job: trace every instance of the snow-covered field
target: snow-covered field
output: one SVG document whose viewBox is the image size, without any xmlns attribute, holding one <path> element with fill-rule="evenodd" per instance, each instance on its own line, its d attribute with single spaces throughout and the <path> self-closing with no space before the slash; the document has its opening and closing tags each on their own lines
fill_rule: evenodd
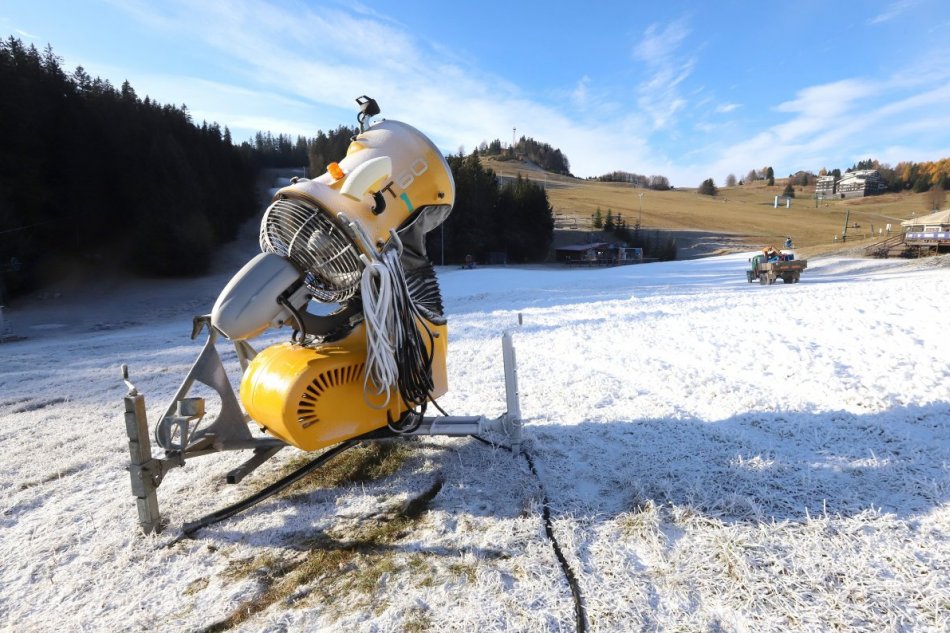
<svg viewBox="0 0 950 633">
<path fill-rule="evenodd" d="M 450 414 L 498 416 L 505 409 L 500 334 L 524 316 L 516 340 L 527 443 L 551 503 L 555 534 L 577 576 L 591 630 L 864 631 L 949 630 L 950 621 L 950 268 L 947 261 L 815 260 L 798 285 L 752 286 L 744 279 L 745 254 L 690 261 L 598 270 L 515 268 L 439 271 L 450 323 L 449 392 L 440 402 Z M 122 294 L 54 298 L 7 314 L 9 326 L 28 340 L 0 345 L 0 629 L 12 631 L 232 631 L 570 631 L 575 627 L 572 599 L 541 522 L 541 488 L 523 460 L 470 439 L 441 438 L 355 449 L 330 473 L 175 544 L 180 525 L 262 487 L 302 460 L 289 448 L 237 486 L 222 485 L 220 477 L 244 458 L 238 454 L 200 458 L 169 474 L 158 493 L 170 526 L 158 537 L 139 534 L 129 485 L 119 365 L 127 363 L 155 421 L 201 347 L 189 339 L 191 314 L 206 311 L 229 275 L 252 250 L 203 280 L 126 285 Z"/>
</svg>

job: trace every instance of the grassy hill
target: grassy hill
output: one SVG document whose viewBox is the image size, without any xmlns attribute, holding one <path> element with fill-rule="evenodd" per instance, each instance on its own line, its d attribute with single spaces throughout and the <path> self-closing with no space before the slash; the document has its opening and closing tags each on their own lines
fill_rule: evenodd
<svg viewBox="0 0 950 633">
<path fill-rule="evenodd" d="M 721 187 L 716 197 L 699 195 L 695 188 L 658 191 L 636 188 L 629 184 L 597 182 L 557 175 L 541 171 L 535 166 L 510 161 L 500 162 L 487 158 L 482 162 L 504 178 L 514 178 L 518 174 L 545 185 L 560 227 L 588 230 L 598 206 L 605 217 L 608 210 L 621 215 L 631 227 L 640 215 L 644 229 L 698 230 L 734 234 L 739 241 L 753 247 L 783 242 L 786 235 L 792 235 L 797 249 L 807 255 L 834 251 L 872 243 L 883 238 L 879 233 L 889 222 L 895 230 L 900 230 L 900 221 L 929 212 L 933 205 L 933 193 L 901 193 L 846 200 L 824 200 L 816 207 L 813 187 L 795 188 L 796 197 L 789 208 L 773 208 L 774 197 L 782 193 L 788 181 L 777 178 L 775 186 L 767 186 L 764 181 L 733 187 Z M 849 225 L 846 244 L 840 240 L 847 216 Z"/>
</svg>

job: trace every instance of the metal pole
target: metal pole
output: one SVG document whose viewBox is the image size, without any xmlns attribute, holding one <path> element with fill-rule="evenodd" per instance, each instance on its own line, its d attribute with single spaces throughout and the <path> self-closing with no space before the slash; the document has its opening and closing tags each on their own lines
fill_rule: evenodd
<svg viewBox="0 0 950 633">
<path fill-rule="evenodd" d="M 517 455 L 521 453 L 522 433 L 522 423 L 520 407 L 520 401 L 517 374 L 517 364 L 511 331 L 506 331 L 503 335 L 502 341 L 503 347 L 503 361 L 505 377 L 506 397 L 507 410 L 505 420 L 513 454 Z"/>
<path fill-rule="evenodd" d="M 129 442 L 130 464 L 129 469 L 132 490 L 135 497 L 141 529 L 147 534 L 161 530 L 161 519 L 157 498 L 156 472 L 157 460 L 152 459 L 144 396 L 139 394 L 125 396 L 125 421 Z"/>
</svg>

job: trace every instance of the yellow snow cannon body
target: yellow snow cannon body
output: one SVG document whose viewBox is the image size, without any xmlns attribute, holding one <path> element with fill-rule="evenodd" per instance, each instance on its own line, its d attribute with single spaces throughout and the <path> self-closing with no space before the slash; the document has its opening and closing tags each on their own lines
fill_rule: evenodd
<svg viewBox="0 0 950 633">
<path fill-rule="evenodd" d="M 250 417 L 275 436 L 305 451 L 314 451 L 386 426 L 405 415 L 408 409 L 395 392 L 387 399 L 375 384 L 365 385 L 366 349 L 364 324 L 359 324 L 343 339 L 335 343 L 311 347 L 286 342 L 266 348 L 250 363 L 242 379 L 240 391 L 242 404 Z M 446 326 L 427 323 L 418 327 L 433 329 L 435 346 L 432 356 L 433 399 L 442 396 L 447 390 L 446 367 Z"/>
</svg>

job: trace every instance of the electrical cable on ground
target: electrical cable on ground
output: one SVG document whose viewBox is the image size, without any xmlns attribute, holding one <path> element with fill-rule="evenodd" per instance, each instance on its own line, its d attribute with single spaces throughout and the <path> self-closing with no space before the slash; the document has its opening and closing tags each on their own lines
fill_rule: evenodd
<svg viewBox="0 0 950 633">
<path fill-rule="evenodd" d="M 216 511 L 197 520 L 185 523 L 182 528 L 182 534 L 166 545 L 170 546 L 201 529 L 224 520 L 255 505 L 292 485 L 310 472 L 359 442 L 359 437 L 344 442 L 326 451 L 313 460 L 258 492 L 236 503 Z M 523 449 L 520 454 L 524 456 L 531 471 L 537 480 L 542 493 L 542 516 L 545 527 L 545 531 L 571 592 L 574 605 L 576 632 L 586 633 L 587 629 L 585 608 L 578 581 L 566 558 L 554 533 L 550 510 L 550 501 L 530 453 Z M 485 444 L 511 452 L 511 447 L 494 443 L 478 435 L 470 435 L 476 440 Z M 433 400 L 432 402 L 440 412 L 445 413 Z"/>
<path fill-rule="evenodd" d="M 187 522 L 182 527 L 183 535 L 189 536 L 198 530 L 226 519 L 270 497 L 288 487 L 316 468 L 322 465 L 335 456 L 358 443 L 358 439 L 350 439 L 326 451 L 313 460 L 258 492 L 238 502 L 203 517 L 195 521 Z"/>
<path fill-rule="evenodd" d="M 587 632 L 586 614 L 580 589 L 576 576 L 565 557 L 559 543 L 554 534 L 550 511 L 550 503 L 542 481 L 531 456 L 526 450 L 522 449 L 521 453 L 525 458 L 541 489 L 542 495 L 542 514 L 546 534 L 551 544 L 571 591 L 574 604 L 576 631 L 582 633 Z M 505 445 L 497 444 L 477 435 L 471 435 L 471 437 L 485 444 L 511 452 L 511 448 Z"/>
</svg>

